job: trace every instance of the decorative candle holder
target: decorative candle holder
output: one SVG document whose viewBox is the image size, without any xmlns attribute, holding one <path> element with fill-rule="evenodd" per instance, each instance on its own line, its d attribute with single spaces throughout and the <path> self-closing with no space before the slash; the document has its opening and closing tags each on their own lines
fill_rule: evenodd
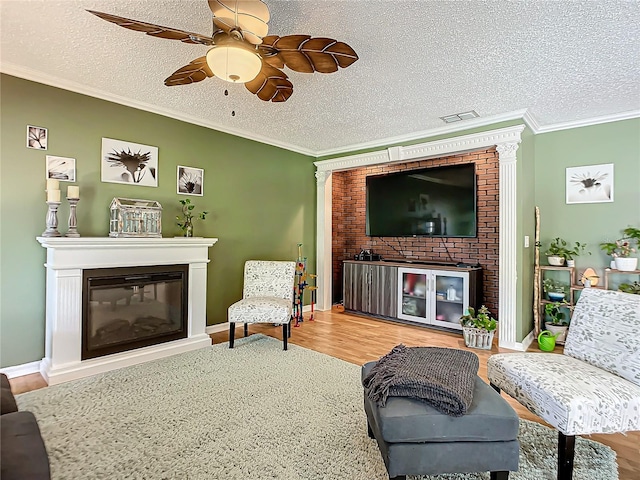
<svg viewBox="0 0 640 480">
<path fill-rule="evenodd" d="M 58 237 L 62 236 L 57 228 L 58 226 L 57 212 L 60 202 L 53 202 L 47 201 L 48 211 L 46 217 L 46 229 L 41 236 L 46 237 Z"/>
<path fill-rule="evenodd" d="M 68 230 L 64 237 L 81 237 L 77 230 L 77 222 L 76 211 L 77 203 L 79 202 L 79 198 L 67 198 L 70 206 L 70 210 L 68 222 Z"/>
</svg>

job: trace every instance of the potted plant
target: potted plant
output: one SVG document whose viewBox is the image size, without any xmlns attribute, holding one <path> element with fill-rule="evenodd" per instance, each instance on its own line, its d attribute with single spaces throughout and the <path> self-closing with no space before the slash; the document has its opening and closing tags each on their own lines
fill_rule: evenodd
<svg viewBox="0 0 640 480">
<path fill-rule="evenodd" d="M 640 295 L 640 282 L 636 281 L 632 282 L 634 283 L 622 283 L 618 286 L 618 290 L 622 292 L 633 294 Z"/>
<path fill-rule="evenodd" d="M 482 305 L 476 314 L 474 307 L 468 307 L 466 314 L 460 317 L 460 322 L 462 326 L 465 345 L 472 348 L 491 349 L 492 344 L 495 331 L 497 327 L 497 320 L 491 316 L 490 312 L 486 306 Z"/>
<path fill-rule="evenodd" d="M 568 320 L 564 319 L 568 316 L 564 311 L 568 305 L 567 301 L 556 301 L 545 304 L 545 312 L 549 318 L 549 320 L 545 322 L 545 328 L 553 333 L 556 337 L 556 343 L 560 344 L 564 344 L 569 324 Z"/>
<path fill-rule="evenodd" d="M 181 208 L 182 212 L 182 216 L 176 216 L 177 221 L 178 220 L 177 224 L 182 230 L 185 237 L 193 237 L 193 224 L 194 216 L 193 211 L 196 205 L 192 205 L 190 199 L 186 198 L 179 201 L 182 206 Z M 204 211 L 198 214 L 196 218 L 205 219 L 208 212 Z"/>
<path fill-rule="evenodd" d="M 640 229 L 633 227 L 624 228 L 622 237 L 612 242 L 604 242 L 600 244 L 600 248 L 608 255 L 612 256 L 614 260 L 616 269 L 622 271 L 634 271 L 637 267 L 638 258 L 629 256 L 636 251 L 636 247 L 640 244 Z"/>
<path fill-rule="evenodd" d="M 566 294 L 566 289 L 567 285 L 559 281 L 552 278 L 545 278 L 543 281 L 543 290 L 547 295 L 548 299 L 554 301 L 562 301 Z"/>
<path fill-rule="evenodd" d="M 549 264 L 555 266 L 562 266 L 567 260 L 567 265 L 573 267 L 574 265 L 574 257 L 579 255 L 585 251 L 586 245 L 576 241 L 572 247 L 570 247 L 567 241 L 559 237 L 557 237 L 552 240 L 548 249 L 545 253 L 547 257 Z"/>
</svg>

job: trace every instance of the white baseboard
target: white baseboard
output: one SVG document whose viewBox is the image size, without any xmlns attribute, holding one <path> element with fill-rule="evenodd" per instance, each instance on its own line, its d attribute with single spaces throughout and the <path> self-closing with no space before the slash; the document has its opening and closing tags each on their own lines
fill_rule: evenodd
<svg viewBox="0 0 640 480">
<path fill-rule="evenodd" d="M 9 379 L 22 376 L 41 372 L 40 371 L 40 367 L 41 361 L 33 361 L 25 364 L 7 367 L 0 369 L 0 373 L 4 373 Z"/>
<path fill-rule="evenodd" d="M 499 343 L 499 347 L 502 348 L 518 351 L 522 351 L 523 352 L 527 350 L 533 341 L 534 337 L 534 332 L 532 331 L 520 342 L 506 343 Z"/>
<path fill-rule="evenodd" d="M 225 322 L 223 323 L 215 324 L 213 325 L 209 325 L 205 327 L 205 333 L 209 335 L 220 332 L 227 331 L 229 327 L 229 322 Z"/>
</svg>

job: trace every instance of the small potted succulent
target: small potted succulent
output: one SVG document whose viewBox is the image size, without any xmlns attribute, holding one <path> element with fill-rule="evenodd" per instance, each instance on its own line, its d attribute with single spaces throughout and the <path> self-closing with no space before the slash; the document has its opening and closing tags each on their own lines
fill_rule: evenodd
<svg viewBox="0 0 640 480">
<path fill-rule="evenodd" d="M 636 248 L 640 245 L 640 229 L 633 227 L 624 228 L 622 237 L 612 242 L 604 242 L 600 244 L 600 248 L 608 255 L 612 256 L 614 260 L 616 269 L 620 271 L 634 271 L 637 267 L 638 257 L 631 257 L 632 253 L 636 252 Z"/>
<path fill-rule="evenodd" d="M 476 314 L 474 307 L 468 307 L 466 314 L 460 317 L 460 322 L 462 326 L 464 339 L 466 347 L 485 349 L 491 349 L 492 344 L 495 331 L 497 327 L 497 320 L 491 316 L 490 312 L 486 306 L 482 305 Z"/>
<path fill-rule="evenodd" d="M 545 312 L 549 318 L 549 320 L 545 322 L 545 328 L 553 333 L 556 337 L 556 343 L 560 344 L 564 344 L 569 326 L 568 320 L 566 320 L 567 316 L 564 310 L 570 305 L 564 300 L 562 301 L 556 301 L 545 304 Z"/>
</svg>

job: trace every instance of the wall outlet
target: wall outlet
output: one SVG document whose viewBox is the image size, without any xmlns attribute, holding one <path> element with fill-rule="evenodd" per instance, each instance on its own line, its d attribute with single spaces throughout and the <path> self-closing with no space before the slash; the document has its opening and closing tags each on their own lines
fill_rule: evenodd
<svg viewBox="0 0 640 480">
<path fill-rule="evenodd" d="M 525 235 L 524 238 L 524 246 L 525 248 L 529 248 L 530 244 L 530 237 L 527 235 Z"/>
</svg>

